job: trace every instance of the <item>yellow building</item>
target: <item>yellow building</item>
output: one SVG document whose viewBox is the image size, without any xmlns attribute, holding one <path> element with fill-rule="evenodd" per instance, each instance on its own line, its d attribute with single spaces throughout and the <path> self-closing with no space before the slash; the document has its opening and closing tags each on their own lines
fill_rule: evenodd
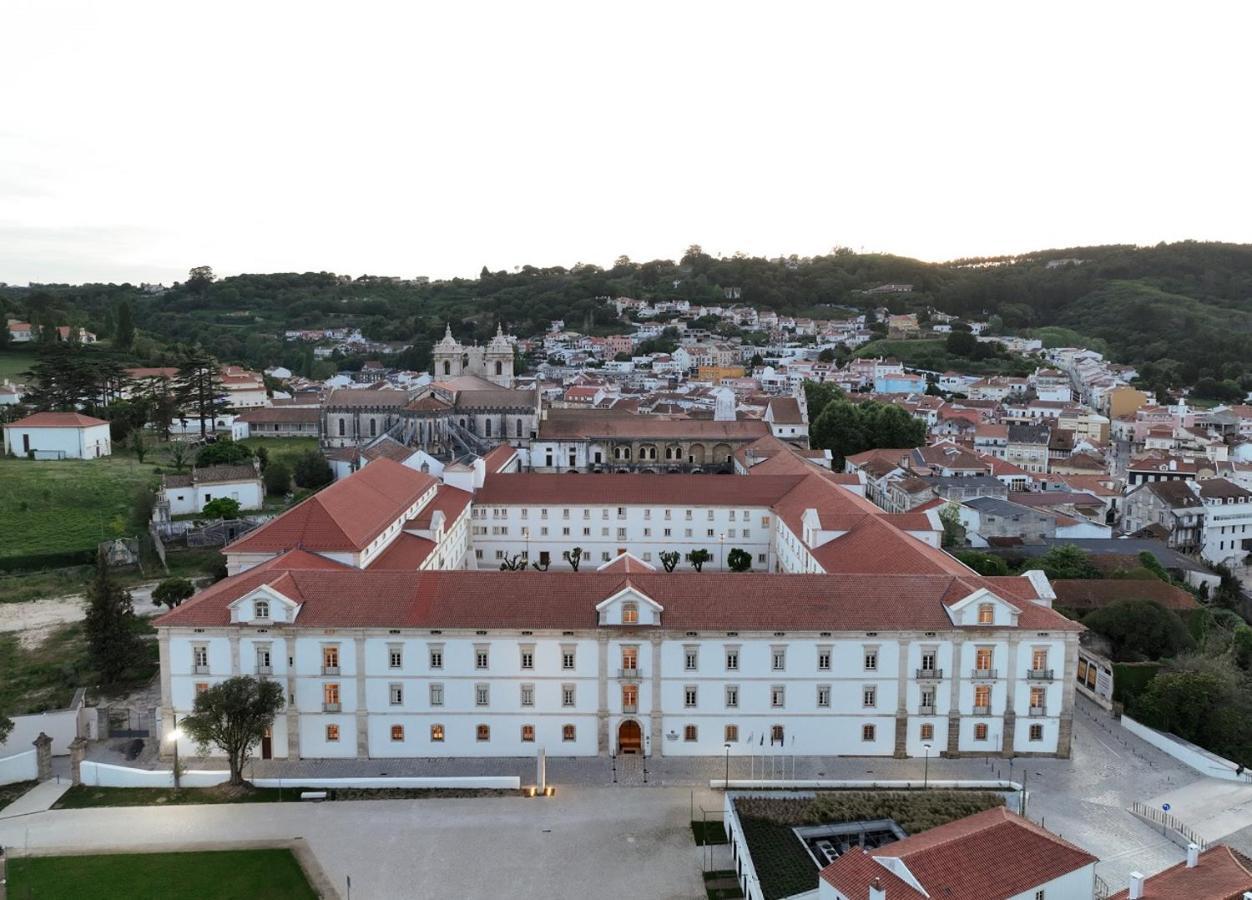
<svg viewBox="0 0 1252 900">
<path fill-rule="evenodd" d="M 741 378 L 745 376 L 745 367 L 741 366 L 699 366 L 697 370 L 697 380 L 704 381 L 717 382 L 725 378 Z"/>
<path fill-rule="evenodd" d="M 1108 403 L 1107 416 L 1113 420 L 1128 416 L 1133 416 L 1135 412 L 1148 403 L 1148 397 L 1146 393 L 1128 386 L 1122 386 L 1109 391 L 1107 395 Z"/>
</svg>

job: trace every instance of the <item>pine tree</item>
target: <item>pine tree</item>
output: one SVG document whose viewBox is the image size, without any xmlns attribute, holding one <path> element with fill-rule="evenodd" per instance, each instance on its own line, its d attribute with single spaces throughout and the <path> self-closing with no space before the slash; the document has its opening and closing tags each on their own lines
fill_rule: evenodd
<svg viewBox="0 0 1252 900">
<path fill-rule="evenodd" d="M 203 438 L 217 414 L 230 411 L 221 381 L 219 365 L 216 359 L 198 347 L 185 349 L 174 385 L 174 393 L 179 405 L 185 411 L 193 409 L 200 419 L 200 433 Z"/>
<path fill-rule="evenodd" d="M 136 630 L 137 620 L 134 613 L 131 594 L 116 583 L 110 574 L 105 556 L 98 554 L 96 573 L 87 589 L 88 607 L 84 622 L 91 662 L 100 676 L 102 683 L 111 684 L 119 680 L 143 652 Z"/>
<path fill-rule="evenodd" d="M 119 305 L 117 311 L 115 337 L 114 343 L 117 348 L 124 349 L 130 349 L 133 345 L 135 330 L 131 308 L 128 301 L 123 300 Z"/>
</svg>

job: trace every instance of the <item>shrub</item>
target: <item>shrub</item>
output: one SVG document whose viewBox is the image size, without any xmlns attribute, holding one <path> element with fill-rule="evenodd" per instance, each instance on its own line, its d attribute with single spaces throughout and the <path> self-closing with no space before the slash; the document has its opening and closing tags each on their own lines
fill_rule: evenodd
<svg viewBox="0 0 1252 900">
<path fill-rule="evenodd" d="M 283 460 L 279 459 L 265 466 L 263 474 L 264 483 L 267 494 L 274 496 L 283 496 L 291 490 L 292 475 L 291 469 Z"/>
<path fill-rule="evenodd" d="M 298 486 L 308 488 L 319 488 L 329 483 L 334 478 L 329 464 L 323 455 L 317 450 L 309 450 L 299 456 L 295 463 L 293 471 L 295 481 Z"/>
<path fill-rule="evenodd" d="M 1010 573 L 1005 559 L 995 555 L 974 550 L 961 550 L 953 554 L 959 561 L 968 566 L 980 575 L 987 576 L 1006 576 Z"/>
<path fill-rule="evenodd" d="M 1136 660 L 1154 660 L 1173 656 L 1183 650 L 1191 648 L 1194 643 L 1182 621 L 1177 615 L 1154 602 L 1143 600 L 1125 600 L 1093 611 L 1083 618 L 1083 625 L 1109 639 L 1113 657 L 1117 661 Z"/>
<path fill-rule="evenodd" d="M 212 500 L 204 506 L 202 512 L 205 516 L 213 518 L 230 519 L 238 518 L 240 511 L 240 504 L 236 499 L 222 497 Z"/>
<path fill-rule="evenodd" d="M 196 466 L 203 467 L 218 465 L 235 465 L 246 461 L 252 457 L 252 451 L 246 446 L 235 442 L 227 437 L 220 437 L 215 442 L 207 444 L 198 451 L 196 458 Z"/>
</svg>

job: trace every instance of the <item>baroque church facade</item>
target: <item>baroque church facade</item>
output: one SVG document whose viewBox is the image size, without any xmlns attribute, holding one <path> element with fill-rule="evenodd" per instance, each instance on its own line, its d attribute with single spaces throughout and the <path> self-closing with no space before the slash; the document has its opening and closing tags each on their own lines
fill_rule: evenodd
<svg viewBox="0 0 1252 900">
<path fill-rule="evenodd" d="M 436 380 L 473 375 L 484 379 L 503 388 L 512 388 L 514 381 L 514 350 L 509 338 L 503 334 L 502 327 L 498 326 L 497 333 L 485 347 L 476 344 L 468 346 L 462 344 L 454 338 L 449 325 L 443 338 L 433 346 L 433 375 Z"/>
</svg>

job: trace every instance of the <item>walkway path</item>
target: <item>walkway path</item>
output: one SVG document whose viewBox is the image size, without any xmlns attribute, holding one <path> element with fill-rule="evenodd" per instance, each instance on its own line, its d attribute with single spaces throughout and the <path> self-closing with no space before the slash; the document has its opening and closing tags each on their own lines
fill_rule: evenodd
<svg viewBox="0 0 1252 900">
<path fill-rule="evenodd" d="M 71 786 L 71 779 L 59 777 L 39 784 L 0 811 L 0 819 L 10 819 L 50 810 L 52 806 Z"/>
</svg>

